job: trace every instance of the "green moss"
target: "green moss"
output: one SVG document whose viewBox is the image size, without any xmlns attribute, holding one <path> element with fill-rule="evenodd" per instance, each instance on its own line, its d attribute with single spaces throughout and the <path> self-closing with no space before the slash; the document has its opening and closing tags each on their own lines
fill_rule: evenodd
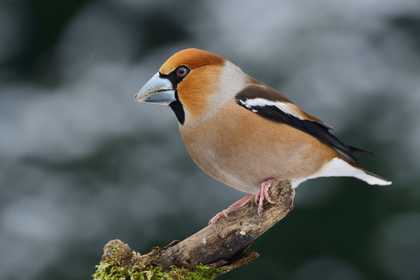
<svg viewBox="0 0 420 280">
<path fill-rule="evenodd" d="M 100 265 L 96 266 L 97 270 L 93 276 L 94 280 L 143 280 L 153 280 L 157 279 L 172 280 L 176 280 L 180 279 L 185 280 L 193 280 L 212 279 L 225 272 L 224 270 L 215 268 L 211 266 L 197 265 L 194 270 L 188 270 L 184 268 L 172 267 L 171 271 L 167 273 L 162 271 L 160 268 L 156 267 L 142 268 L 138 266 L 135 266 L 129 269 L 108 263 L 101 263 Z"/>
</svg>

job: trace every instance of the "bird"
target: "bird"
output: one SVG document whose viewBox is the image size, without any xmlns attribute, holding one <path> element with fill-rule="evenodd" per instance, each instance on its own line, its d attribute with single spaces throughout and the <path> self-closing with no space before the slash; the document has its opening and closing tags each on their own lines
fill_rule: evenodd
<svg viewBox="0 0 420 280">
<path fill-rule="evenodd" d="M 214 226 L 219 217 L 225 216 L 254 198 L 257 205 L 257 213 L 261 216 L 264 200 L 274 204 L 268 193 L 269 187 L 278 180 L 291 179 L 293 189 L 306 180 L 321 177 L 354 177 L 372 185 L 390 185 L 392 182 L 360 167 L 354 153 L 358 152 L 373 154 L 372 152 L 346 144 L 330 132 L 334 129 L 316 117 L 305 112 L 279 91 L 247 75 L 237 66 L 225 58 L 207 51 L 195 48 L 188 48 L 175 53 L 162 65 L 158 71 L 135 95 L 135 101 L 169 106 L 173 111 L 178 121 L 180 133 L 186 148 L 192 159 L 202 170 L 215 179 L 248 195 L 213 217 L 208 223 Z"/>
</svg>

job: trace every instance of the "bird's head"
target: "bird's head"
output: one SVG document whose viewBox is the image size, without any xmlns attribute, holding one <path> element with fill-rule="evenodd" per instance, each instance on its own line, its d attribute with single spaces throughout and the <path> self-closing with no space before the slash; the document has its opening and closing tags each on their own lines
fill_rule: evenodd
<svg viewBox="0 0 420 280">
<path fill-rule="evenodd" d="M 197 49 L 185 49 L 175 54 L 164 63 L 159 70 L 140 90 L 135 96 L 135 101 L 169 105 L 175 113 L 181 125 L 190 120 L 201 120 L 210 116 L 214 113 L 239 90 L 243 87 L 247 76 L 237 67 L 224 58 L 209 52 Z"/>
</svg>

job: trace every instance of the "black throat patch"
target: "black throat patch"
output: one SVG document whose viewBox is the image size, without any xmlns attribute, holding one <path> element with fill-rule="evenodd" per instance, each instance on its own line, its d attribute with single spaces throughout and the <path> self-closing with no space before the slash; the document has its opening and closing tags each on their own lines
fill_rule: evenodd
<svg viewBox="0 0 420 280">
<path fill-rule="evenodd" d="M 170 103 L 169 105 L 174 112 L 177 118 L 179 123 L 182 125 L 184 124 L 185 120 L 185 113 L 183 107 L 181 103 L 177 97 L 177 100 Z"/>
</svg>

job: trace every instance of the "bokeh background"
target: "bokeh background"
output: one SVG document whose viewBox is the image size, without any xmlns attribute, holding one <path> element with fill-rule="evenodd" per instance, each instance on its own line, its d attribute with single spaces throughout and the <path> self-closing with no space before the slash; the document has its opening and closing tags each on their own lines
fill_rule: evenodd
<svg viewBox="0 0 420 280">
<path fill-rule="evenodd" d="M 139 0 L 1 0 L 0 9 L 0 279 L 89 279 L 100 259 L 103 246 L 111 239 L 120 238 L 138 252 L 148 253 L 152 246 L 163 246 L 175 239 L 183 239 L 206 225 L 210 217 L 245 195 L 212 179 L 195 166 L 184 147 L 178 131 L 177 121 L 170 108 L 133 102 L 133 96 L 169 56 L 185 47 L 199 47 L 226 57 L 252 76 L 280 90 L 302 108 L 336 128 L 336 134 L 350 144 L 376 151 L 378 156 L 359 155 L 361 166 L 393 180 L 393 185 L 386 187 L 370 186 L 355 179 L 343 178 L 326 178 L 308 181 L 297 189 L 295 208 L 286 218 L 256 241 L 250 249 L 262 254 L 258 259 L 219 279 L 420 279 L 420 125 L 420 0 L 355 0 L 351 1 L 271 0 L 250 1 L 236 0 L 199 1 Z"/>
</svg>

